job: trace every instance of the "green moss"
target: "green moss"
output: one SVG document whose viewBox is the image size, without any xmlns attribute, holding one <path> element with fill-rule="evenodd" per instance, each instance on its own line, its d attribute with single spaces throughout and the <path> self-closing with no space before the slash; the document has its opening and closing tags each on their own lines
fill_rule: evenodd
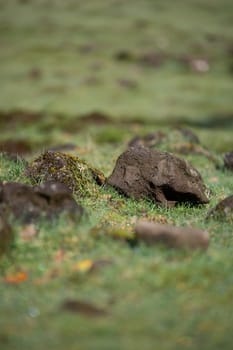
<svg viewBox="0 0 233 350">
<path fill-rule="evenodd" d="M 81 195 L 93 194 L 96 189 L 96 184 L 101 185 L 104 183 L 105 179 L 104 175 L 98 170 L 92 167 L 78 157 L 58 152 L 47 151 L 34 160 L 26 169 L 26 174 L 33 182 L 38 183 L 45 181 L 57 181 L 65 184 L 72 191 Z"/>
</svg>

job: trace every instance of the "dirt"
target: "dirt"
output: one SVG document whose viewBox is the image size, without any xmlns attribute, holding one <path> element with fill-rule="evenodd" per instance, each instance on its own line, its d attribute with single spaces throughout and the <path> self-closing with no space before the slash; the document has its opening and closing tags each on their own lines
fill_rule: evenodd
<svg viewBox="0 0 233 350">
<path fill-rule="evenodd" d="M 139 137 L 141 136 L 136 136 L 129 141 L 128 146 L 131 147 L 135 147 L 142 146 L 151 148 L 152 147 L 159 145 L 166 136 L 163 132 L 159 131 L 157 132 L 146 134 L 145 136 Z"/>
<path fill-rule="evenodd" d="M 66 185 L 72 192 L 76 192 L 81 196 L 89 193 L 90 194 L 93 190 L 92 184 L 96 184 L 101 185 L 105 182 L 105 178 L 103 174 L 98 169 L 93 168 L 84 161 L 77 157 L 72 156 L 64 153 L 59 152 L 47 151 L 34 160 L 27 168 L 25 173 L 32 181 L 39 184 L 41 180 L 46 181 L 54 181 L 62 183 Z"/>
<path fill-rule="evenodd" d="M 194 155 L 200 155 L 205 157 L 217 165 L 219 164 L 218 158 L 207 149 L 200 144 L 200 141 L 196 134 L 191 130 L 187 128 L 175 128 L 166 133 L 159 131 L 154 132 L 147 134 L 143 136 L 135 136 L 128 144 L 129 147 L 141 146 L 145 147 L 154 148 L 159 148 L 159 149 L 178 154 L 187 155 L 191 154 Z"/>
<path fill-rule="evenodd" d="M 14 239 L 14 235 L 13 231 L 11 227 L 8 223 L 5 217 L 1 212 L 0 215 L 0 258 L 5 254 L 7 254 Z M 0 194 L 1 196 L 1 191 Z"/>
<path fill-rule="evenodd" d="M 25 140 L 9 139 L 9 140 L 4 141 L 0 142 L 0 152 L 5 152 L 9 154 L 22 155 L 24 155 L 31 152 L 32 151 L 32 147 L 30 143 L 29 142 Z"/>
<path fill-rule="evenodd" d="M 166 60 L 166 56 L 164 54 L 157 52 L 153 52 L 153 51 L 151 52 L 146 52 L 140 55 L 137 59 L 138 63 L 139 63 L 144 66 L 156 68 L 160 67 L 165 61 Z"/>
<path fill-rule="evenodd" d="M 215 207 L 211 209 L 207 215 L 207 219 L 212 218 L 216 219 L 220 219 L 232 221 L 233 219 L 233 195 L 230 195 L 218 203 Z"/>
<path fill-rule="evenodd" d="M 74 313 L 78 313 L 88 317 L 96 317 L 105 316 L 107 315 L 107 311 L 104 309 L 98 307 L 90 303 L 77 300 L 73 300 L 67 299 L 69 300 L 65 300 L 61 306 L 61 309 L 65 311 L 68 311 Z"/>
<path fill-rule="evenodd" d="M 79 117 L 78 122 L 82 125 L 91 124 L 96 125 L 100 125 L 107 124 L 112 122 L 112 119 L 107 115 L 101 112 L 95 111 L 94 111 L 87 114 L 80 116 L 80 119 Z"/>
<path fill-rule="evenodd" d="M 177 248 L 200 249 L 207 249 L 209 242 L 209 237 L 207 232 L 200 230 L 196 228 L 188 227 L 177 227 L 169 225 L 163 225 L 146 221 L 139 221 L 136 226 L 135 229 L 136 238 L 140 241 L 142 241 L 149 245 L 152 245 L 160 243 L 172 248 Z"/>
<path fill-rule="evenodd" d="M 225 168 L 227 168 L 229 170 L 233 171 L 233 151 L 229 152 L 224 155 L 224 164 Z"/>
<path fill-rule="evenodd" d="M 209 201 L 206 194 L 207 191 L 200 174 L 193 166 L 186 161 L 166 152 L 162 152 L 142 147 L 132 147 L 123 153 L 118 159 L 112 174 L 106 182 L 125 195 L 136 199 L 145 198 L 150 199 L 159 204 L 169 207 L 171 207 L 180 202 L 185 202 L 193 204 L 205 204 Z"/>
<path fill-rule="evenodd" d="M 64 144 L 60 144 L 52 146 L 47 149 L 47 151 L 60 152 L 71 151 L 75 150 L 77 146 L 74 144 L 70 143 L 66 143 Z"/>
<path fill-rule="evenodd" d="M 9 128 L 13 127 L 17 127 L 17 125 L 22 125 L 22 123 L 25 125 L 29 125 L 41 120 L 44 118 L 44 115 L 40 113 L 33 112 L 21 110 L 14 110 L 16 111 L 11 111 L 7 112 L 1 111 L 0 114 L 0 125 L 1 129 Z"/>
<path fill-rule="evenodd" d="M 24 184 L 13 182 L 0 183 L 0 213 L 7 216 L 12 215 L 17 219 L 25 223 L 30 223 L 42 217 L 49 219 L 53 218 L 65 211 L 71 218 L 79 219 L 83 213 L 83 209 L 74 199 L 69 189 L 64 184 L 53 182 L 49 182 L 36 186 L 31 186 Z"/>
</svg>

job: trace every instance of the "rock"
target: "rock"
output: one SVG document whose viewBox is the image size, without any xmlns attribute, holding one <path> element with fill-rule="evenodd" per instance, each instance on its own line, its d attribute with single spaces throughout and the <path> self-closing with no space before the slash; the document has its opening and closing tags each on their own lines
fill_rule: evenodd
<svg viewBox="0 0 233 350">
<path fill-rule="evenodd" d="M 129 141 L 128 146 L 131 147 L 135 147 L 142 146 L 151 148 L 152 147 L 156 146 L 161 143 L 161 142 L 166 136 L 163 132 L 157 131 L 159 132 L 149 133 L 142 137 L 138 136 L 136 136 L 132 139 Z"/>
<path fill-rule="evenodd" d="M 70 217 L 78 219 L 82 215 L 83 211 L 82 207 L 75 201 L 69 189 L 64 184 L 53 182 L 48 182 L 35 187 L 15 182 L 0 183 L 0 212 L 5 215 L 12 214 L 15 218 L 20 220 L 25 223 L 30 223 L 42 217 L 50 219 L 64 212 L 66 212 Z"/>
<path fill-rule="evenodd" d="M 171 152 L 177 154 L 187 155 L 191 154 L 204 156 L 205 157 L 213 162 L 217 165 L 218 163 L 218 158 L 207 149 L 201 145 L 198 137 L 192 130 L 185 128 L 176 128 L 171 130 L 166 134 L 161 131 L 154 132 L 147 134 L 144 136 L 135 136 L 128 144 L 129 147 L 134 147 L 139 146 L 159 149 L 163 151 Z"/>
<path fill-rule="evenodd" d="M 118 159 L 112 174 L 108 179 L 107 183 L 117 189 L 119 192 L 136 199 L 145 198 L 151 199 L 157 203 L 164 205 L 168 207 L 174 206 L 178 202 L 187 202 L 193 204 L 204 204 L 209 202 L 206 193 L 206 188 L 199 172 L 189 163 L 169 153 L 150 149 L 142 147 L 132 147 L 123 153 Z"/>
<path fill-rule="evenodd" d="M 227 219 L 231 221 L 233 220 L 233 195 L 230 195 L 221 201 L 213 208 L 209 211 L 207 215 L 207 219 L 211 218 L 222 219 Z"/>
<path fill-rule="evenodd" d="M 164 54 L 160 52 L 147 52 L 138 57 L 138 62 L 143 65 L 145 66 L 152 67 L 156 68 L 159 67 L 165 62 L 166 58 L 165 54 Z"/>
<path fill-rule="evenodd" d="M 233 171 L 233 151 L 229 152 L 224 155 L 224 164 L 226 168 L 232 171 Z"/>
<path fill-rule="evenodd" d="M 0 258 L 5 254 L 7 254 L 9 250 L 12 243 L 13 243 L 14 237 L 13 231 L 11 227 L 6 220 L 2 214 L 0 214 Z"/>
<path fill-rule="evenodd" d="M 207 232 L 200 230 L 196 228 L 188 227 L 177 227 L 169 225 L 164 225 L 150 222 L 146 221 L 139 221 L 136 226 L 135 229 L 136 238 L 140 241 L 142 241 L 149 245 L 153 245 L 155 244 L 162 243 L 169 247 L 174 248 L 202 249 L 207 249 L 209 241 L 209 237 Z"/>
<path fill-rule="evenodd" d="M 53 181 L 62 183 L 66 185 L 70 190 L 79 194 L 80 195 L 88 194 L 92 193 L 92 188 L 88 188 L 94 183 L 100 185 L 104 183 L 105 179 L 104 175 L 98 170 L 90 166 L 84 161 L 77 157 L 59 152 L 47 151 L 36 159 L 27 167 L 26 172 L 26 176 L 27 176 L 36 183 L 40 183 L 41 180 L 46 181 Z"/>
<path fill-rule="evenodd" d="M 88 317 L 98 317 L 105 316 L 108 314 L 106 310 L 98 307 L 90 303 L 82 301 L 70 299 L 67 299 L 62 303 L 61 308 L 62 310 L 80 314 L 84 315 Z"/>
</svg>

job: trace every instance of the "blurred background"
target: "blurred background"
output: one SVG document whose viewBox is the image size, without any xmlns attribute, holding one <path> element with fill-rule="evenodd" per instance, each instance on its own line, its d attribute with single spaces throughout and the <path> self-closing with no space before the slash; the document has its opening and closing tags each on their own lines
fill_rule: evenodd
<svg viewBox="0 0 233 350">
<path fill-rule="evenodd" d="M 0 0 L 1 63 L 0 68 L 1 90 L 0 110 L 24 109 L 34 111 L 58 112 L 67 115 L 71 115 L 89 112 L 94 110 L 103 111 L 117 117 L 121 115 L 129 117 L 153 118 L 172 117 L 204 117 L 214 114 L 226 115 L 232 112 L 232 77 L 233 71 L 232 56 L 233 52 L 232 25 L 233 4 L 231 0 L 177 0 L 173 1 L 153 0 L 52 0 L 14 0 L 6 1 Z"/>
<path fill-rule="evenodd" d="M 59 137 L 67 141 L 73 141 L 71 134 L 75 131 L 75 124 L 80 117 L 89 115 L 89 125 L 104 123 L 109 118 L 116 120 L 129 120 L 168 126 L 175 124 L 186 124 L 202 132 L 204 127 L 208 129 L 208 138 L 205 132 L 203 137 L 207 146 L 212 145 L 213 134 L 210 138 L 209 130 L 215 130 L 214 139 L 224 139 L 224 143 L 215 141 L 215 150 L 224 151 L 233 147 L 233 141 L 230 133 L 233 121 L 232 107 L 233 41 L 232 35 L 233 11 L 233 4 L 231 0 L 167 0 L 66 0 L 16 0 L 6 1 L 0 0 L 0 33 L 1 39 L 0 70 L 1 91 L 0 98 L 0 125 L 4 142 L 12 138 L 12 131 L 17 129 L 19 139 L 30 138 L 34 143 L 32 147 L 50 142 L 54 144 Z"/>
</svg>

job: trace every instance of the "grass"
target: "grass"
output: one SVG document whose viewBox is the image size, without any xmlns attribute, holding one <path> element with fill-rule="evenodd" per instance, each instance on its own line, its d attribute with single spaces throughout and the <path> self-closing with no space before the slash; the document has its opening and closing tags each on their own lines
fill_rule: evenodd
<svg viewBox="0 0 233 350">
<path fill-rule="evenodd" d="M 232 45 L 232 2 L 227 0 L 179 1 L 118 1 L 114 0 L 78 1 L 0 1 L 0 30 L 1 40 L 0 73 L 1 84 L 0 111 L 5 112 L 18 110 L 42 113 L 40 118 L 23 122 L 6 120 L 1 126 L 0 142 L 9 139 L 27 140 L 32 146 L 34 152 L 26 156 L 29 162 L 49 146 L 72 142 L 78 147 L 71 152 L 102 171 L 107 177 L 111 172 L 117 158 L 126 148 L 128 142 L 132 137 L 154 131 L 172 132 L 174 126 L 187 126 L 198 135 L 202 144 L 222 163 L 222 154 L 233 149 L 232 132 L 232 64 L 229 52 Z M 213 191 L 209 205 L 192 208 L 185 204 L 169 210 L 143 200 L 138 202 L 120 196 L 112 189 L 103 187 L 91 196 L 76 199 L 86 210 L 86 215 L 78 225 L 61 217 L 56 223 L 40 222 L 35 225 L 40 234 L 31 241 L 24 241 L 20 234 L 24 228 L 20 223 L 12 221 L 16 237 L 10 257 L 0 258 L 0 345 L 3 350 L 52 348 L 61 349 L 185 349 L 231 349 L 233 316 L 232 242 L 232 221 L 205 220 L 207 212 L 221 199 L 233 193 L 232 173 L 219 167 L 202 155 L 189 154 L 185 156 L 201 173 L 206 184 Z M 132 246 L 121 237 L 131 235 L 136 220 L 142 217 L 179 226 L 192 225 L 209 231 L 210 247 L 206 253 L 169 250 L 163 247 Z M 135 56 L 152 51 L 164 52 L 169 58 L 158 68 L 143 66 L 134 61 L 117 62 L 115 55 L 125 49 Z M 106 317 L 89 317 L 63 310 L 61 306 L 65 299 L 84 300 L 108 311 Z M 10 161 L 0 156 L 0 181 L 30 182 L 24 174 L 24 163 Z M 209 58 L 210 71 L 205 74 L 195 73 L 178 61 L 177 56 L 186 55 Z M 98 110 L 111 118 L 110 122 L 98 125 L 93 122 L 80 125 L 81 115 Z M 112 263 L 94 271 L 74 269 L 77 263 L 87 260 L 95 261 L 106 259 Z M 29 275 L 27 281 L 15 285 L 7 284 L 3 278 L 22 270 Z M 133 88 L 119 84 L 123 78 L 135 83 Z"/>
</svg>

